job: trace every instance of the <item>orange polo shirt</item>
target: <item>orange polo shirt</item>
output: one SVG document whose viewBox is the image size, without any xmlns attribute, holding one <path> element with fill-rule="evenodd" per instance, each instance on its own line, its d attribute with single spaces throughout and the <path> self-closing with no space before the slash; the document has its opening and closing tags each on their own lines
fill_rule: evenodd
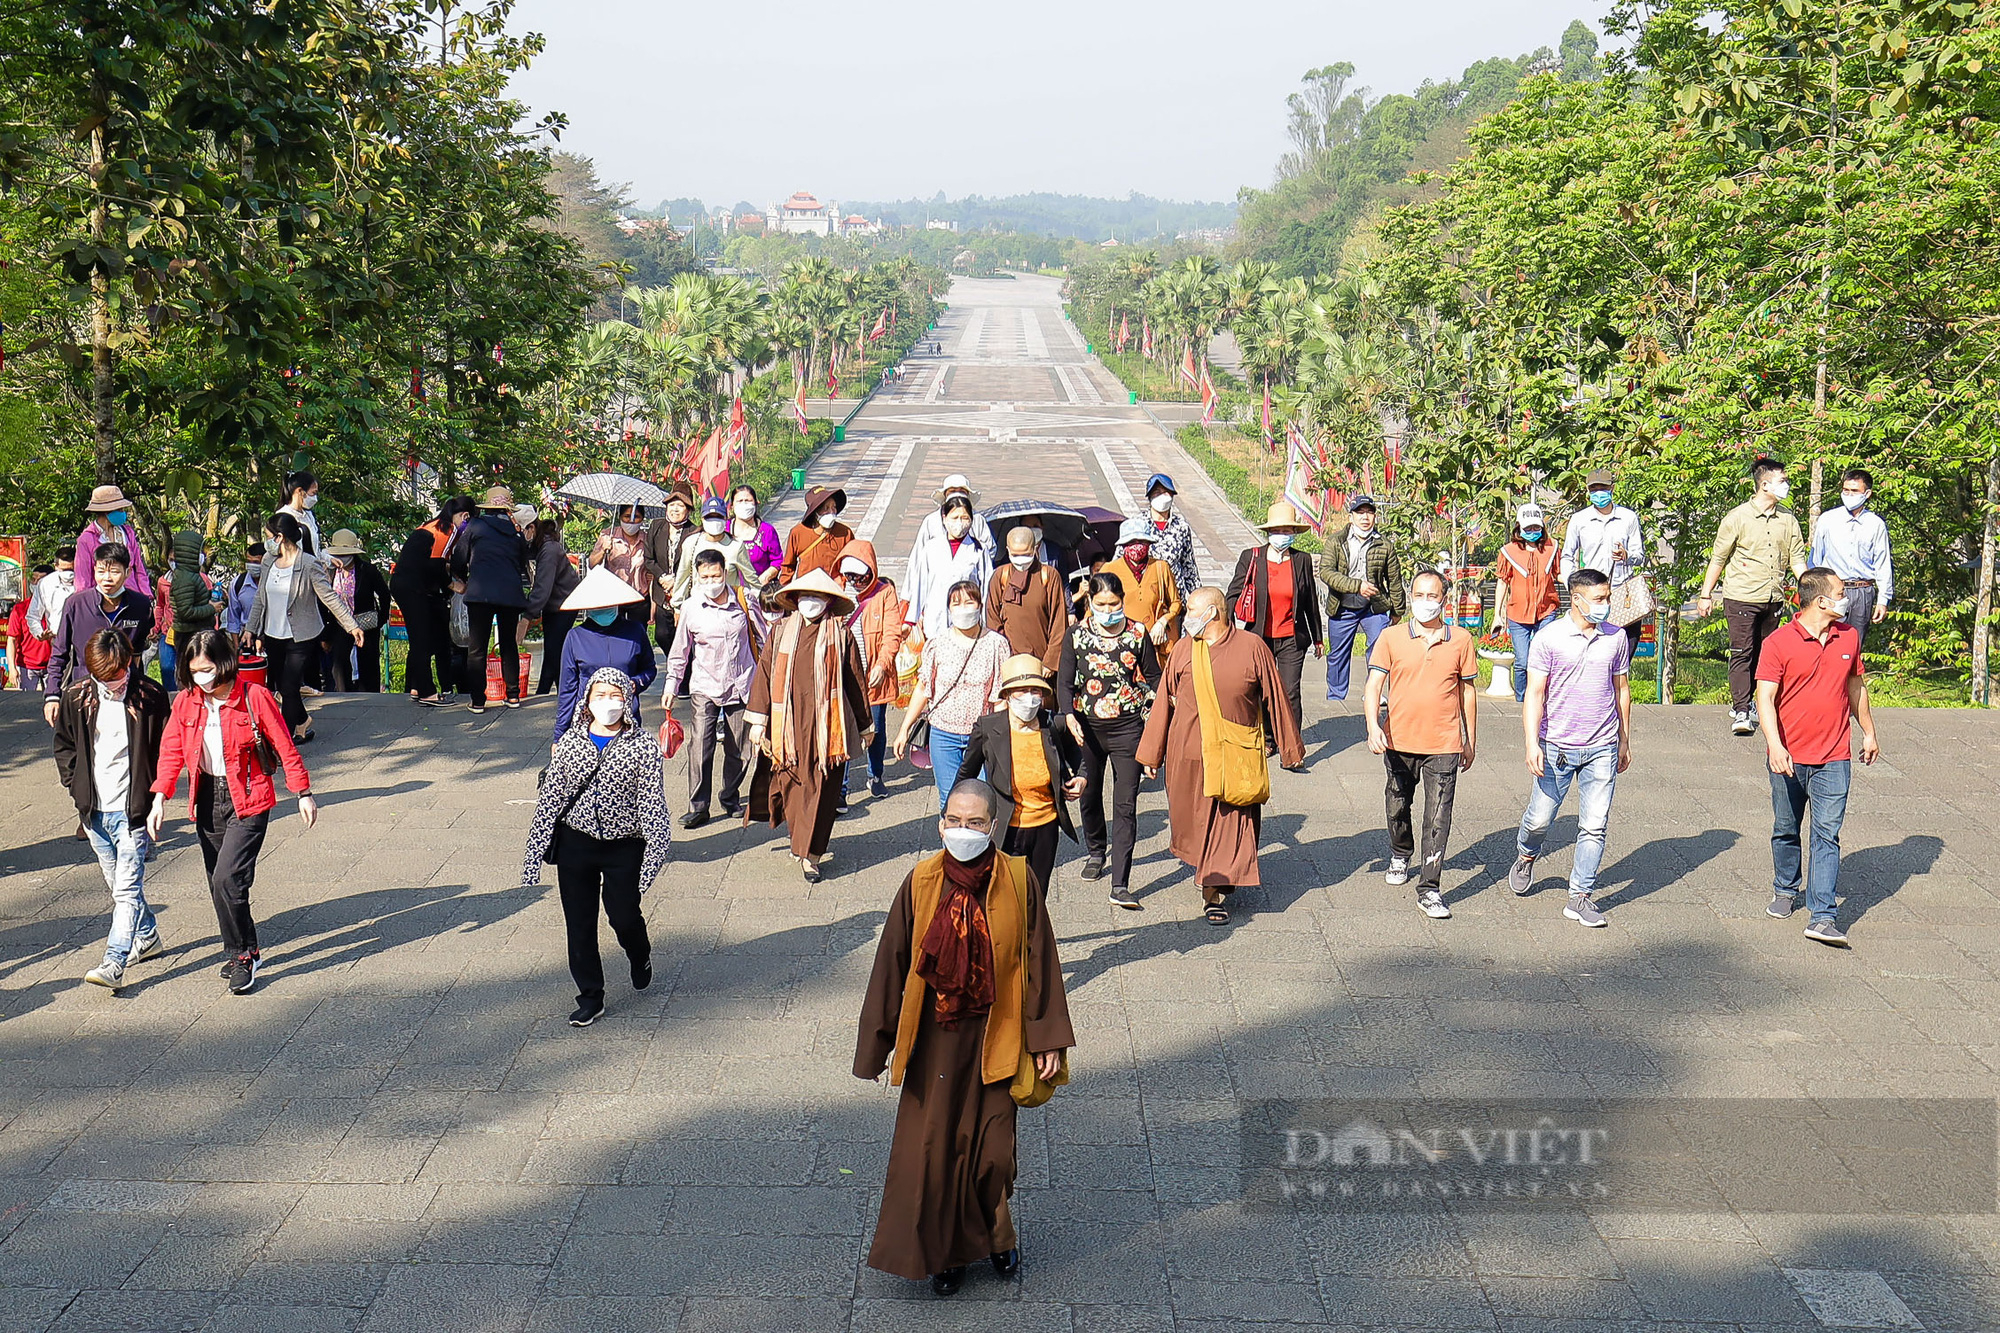
<svg viewBox="0 0 2000 1333">
<path fill-rule="evenodd" d="M 1053 785 L 1046 759 L 1043 737 L 1039 730 L 1023 732 L 1009 725 L 1012 762 L 1013 794 L 1016 803 L 1011 826 L 1025 828 L 1039 827 L 1056 819 Z"/>
<path fill-rule="evenodd" d="M 1474 636 L 1446 623 L 1441 638 L 1431 644 L 1413 619 L 1389 628 L 1378 637 L 1369 660 L 1370 670 L 1382 672 L 1388 676 L 1388 719 L 1384 727 L 1390 749 L 1417 755 L 1462 753 L 1461 686 L 1478 678 Z"/>
</svg>

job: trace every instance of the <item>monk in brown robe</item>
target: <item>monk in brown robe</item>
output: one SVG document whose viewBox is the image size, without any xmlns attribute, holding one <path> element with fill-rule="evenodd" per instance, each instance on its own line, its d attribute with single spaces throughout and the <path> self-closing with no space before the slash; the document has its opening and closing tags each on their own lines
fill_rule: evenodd
<svg viewBox="0 0 2000 1333">
<path fill-rule="evenodd" d="M 888 1065 L 890 1081 L 902 1087 L 880 1212 L 867 1263 L 878 1270 L 913 1280 L 929 1276 L 938 1295 L 957 1292 L 969 1265 L 986 1258 L 1003 1278 L 1018 1271 L 1021 1255 L 1009 1207 L 1017 1166 L 1015 1084 L 1026 1054 L 1042 1082 L 1067 1082 L 1065 1051 L 1074 1043 L 1054 933 L 1043 906 L 1043 892 L 1020 858 L 1003 856 L 992 845 L 998 806 L 993 789 L 975 778 L 954 785 L 938 827 L 946 850 L 919 863 L 901 885 L 890 908 L 861 1013 L 854 1073 L 872 1080 Z"/>
<path fill-rule="evenodd" d="M 1261 884 L 1258 857 L 1261 805 L 1233 806 L 1208 795 L 1194 658 L 1195 640 L 1207 644 L 1217 704 L 1223 719 L 1255 728 L 1267 719 L 1275 729 L 1279 761 L 1288 768 L 1303 763 L 1304 747 L 1298 726 L 1293 722 L 1274 657 L 1261 638 L 1232 626 L 1225 612 L 1226 600 L 1220 589 L 1204 587 L 1190 594 L 1185 624 L 1187 636 L 1174 645 L 1135 756 L 1148 774 L 1165 769 L 1172 852 L 1195 870 L 1210 923 L 1223 924 L 1230 918 L 1224 899 L 1237 888 Z"/>
<path fill-rule="evenodd" d="M 779 589 L 771 598 L 788 613 L 767 636 L 746 711 L 750 743 L 760 754 L 752 781 L 747 819 L 767 819 L 772 827 L 788 826 L 792 854 L 800 860 L 807 883 L 818 883 L 841 793 L 842 764 L 864 749 L 872 728 L 859 652 L 845 622 L 855 605 L 851 596 L 823 570 L 817 570 Z"/>
<path fill-rule="evenodd" d="M 781 581 L 790 582 L 816 569 L 823 569 L 837 577 L 837 568 L 843 550 L 854 538 L 854 532 L 837 518 L 847 504 L 844 489 L 813 487 L 806 494 L 806 510 L 801 520 L 789 533 L 781 569 Z"/>
<path fill-rule="evenodd" d="M 985 606 L 987 628 L 1005 636 L 1013 654 L 1027 654 L 1040 660 L 1044 671 L 1052 676 L 1059 662 L 1068 626 L 1068 594 L 1060 573 L 1039 560 L 1034 531 L 1023 524 L 1009 530 L 1006 539 L 1008 563 L 998 567 L 989 580 Z"/>
</svg>

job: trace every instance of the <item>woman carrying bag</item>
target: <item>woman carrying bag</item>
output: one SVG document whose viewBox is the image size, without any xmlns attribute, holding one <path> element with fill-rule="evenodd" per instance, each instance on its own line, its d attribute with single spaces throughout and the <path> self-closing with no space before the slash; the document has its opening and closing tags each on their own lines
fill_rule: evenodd
<svg viewBox="0 0 2000 1333">
<path fill-rule="evenodd" d="M 365 643 L 365 634 L 333 587 L 325 561 L 303 550 L 304 530 L 291 513 L 277 512 L 269 520 L 268 529 L 277 540 L 278 550 L 267 554 L 245 637 L 259 642 L 281 701 L 290 739 L 309 742 L 314 735 L 300 689 L 309 659 L 318 652 L 324 627 L 323 606 L 358 647 Z"/>
<path fill-rule="evenodd" d="M 928 730 L 928 752 L 937 786 L 941 813 L 961 769 L 962 758 L 975 723 L 999 702 L 1001 681 L 1009 649 L 1005 636 L 985 629 L 982 586 L 964 579 L 950 587 L 946 597 L 948 629 L 925 642 L 917 683 L 892 750 L 900 761 L 912 749 L 912 738 L 920 723 Z"/>
<path fill-rule="evenodd" d="M 335 591 L 365 634 L 358 650 L 358 670 L 350 669 L 350 645 L 332 627 L 323 631 L 322 642 L 331 663 L 330 688 L 337 692 L 381 692 L 381 628 L 389 616 L 391 599 L 387 582 L 366 555 L 364 545 L 351 529 L 338 529 L 328 540 L 326 555 L 333 565 L 329 575 Z"/>
<path fill-rule="evenodd" d="M 671 817 L 663 794 L 663 765 L 658 744 L 635 720 L 638 689 L 625 673 L 606 667 L 594 672 L 542 777 L 525 852 L 522 886 L 539 886 L 546 865 L 555 865 L 566 927 L 569 965 L 579 992 L 570 1025 L 587 1027 L 604 1012 L 604 975 L 598 945 L 599 903 L 629 961 L 634 990 L 645 990 L 652 981 L 651 948 L 640 901 L 665 864 L 671 843 Z"/>
<path fill-rule="evenodd" d="M 1058 850 L 1057 834 L 1078 840 L 1066 802 L 1082 795 L 1086 782 L 1080 774 L 1080 748 L 1068 728 L 1056 728 L 1050 706 L 1053 694 L 1038 657 L 1032 654 L 1015 654 L 1006 660 L 1000 692 L 1007 709 L 980 718 L 971 733 L 959 772 L 961 776 L 981 773 L 997 795 L 996 832 L 1004 828 L 1002 852 L 1024 858 L 1033 875 L 1031 882 L 1047 895 Z"/>
<path fill-rule="evenodd" d="M 1136 813 L 1140 775 L 1136 752 L 1162 669 L 1151 636 L 1125 617 L 1123 583 L 1118 576 L 1105 571 L 1088 577 L 1088 612 L 1067 634 L 1055 682 L 1057 711 L 1082 749 L 1085 786 L 1080 805 L 1087 854 L 1082 876 L 1093 881 L 1106 874 L 1107 852 L 1112 883 L 1110 901 L 1129 910 L 1142 910 L 1128 883 L 1137 834 Z M 1107 772 L 1112 780 L 1112 816 L 1107 830 L 1103 805 Z"/>
</svg>

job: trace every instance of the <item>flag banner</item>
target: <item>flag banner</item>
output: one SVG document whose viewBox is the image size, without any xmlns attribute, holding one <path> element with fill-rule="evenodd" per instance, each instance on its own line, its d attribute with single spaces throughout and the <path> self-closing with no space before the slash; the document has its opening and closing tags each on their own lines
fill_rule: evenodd
<svg viewBox="0 0 2000 1333">
<path fill-rule="evenodd" d="M 1155 351 L 1154 342 L 1148 317 L 1142 315 L 1142 356 L 1149 361 L 1154 359 Z"/>
<path fill-rule="evenodd" d="M 1117 349 L 1121 354 L 1125 351 L 1130 341 L 1129 315 L 1121 316 L 1117 342 Z"/>
<path fill-rule="evenodd" d="M 868 341 L 873 341 L 885 335 L 888 329 L 889 312 L 885 309 L 879 314 L 872 330 L 868 335 Z"/>
<path fill-rule="evenodd" d="M 1212 381 L 1205 358 L 1200 369 L 1199 390 L 1203 406 L 1202 423 L 1205 426 L 1213 424 L 1219 400 L 1219 394 Z"/>
<path fill-rule="evenodd" d="M 1265 375 L 1261 412 L 1261 421 L 1263 446 L 1267 454 L 1271 451 L 1273 446 L 1272 423 L 1272 408 L 1269 385 L 1269 378 Z"/>
<path fill-rule="evenodd" d="M 1179 369 L 1179 375 L 1190 388 L 1199 388 L 1199 380 L 1193 351 L 1191 345 L 1185 349 Z"/>
<path fill-rule="evenodd" d="M 726 462 L 733 463 L 742 459 L 745 453 L 748 435 L 747 417 L 742 399 L 738 396 L 732 403 L 726 458 Z"/>
<path fill-rule="evenodd" d="M 1315 533 L 1322 532 L 1329 513 L 1327 498 L 1316 484 L 1324 463 L 1320 452 L 1296 425 L 1288 423 L 1286 427 L 1288 461 L 1284 495 L 1309 523 Z"/>
<path fill-rule="evenodd" d="M 1385 488 L 1393 485 L 1396 468 L 1399 462 L 1401 443 L 1397 437 L 1390 436 L 1384 441 L 1384 470 L 1383 475 Z"/>
<path fill-rule="evenodd" d="M 793 412 L 799 432 L 803 434 L 808 433 L 808 421 L 806 409 L 806 385 L 803 377 L 800 378 L 792 406 Z"/>
</svg>

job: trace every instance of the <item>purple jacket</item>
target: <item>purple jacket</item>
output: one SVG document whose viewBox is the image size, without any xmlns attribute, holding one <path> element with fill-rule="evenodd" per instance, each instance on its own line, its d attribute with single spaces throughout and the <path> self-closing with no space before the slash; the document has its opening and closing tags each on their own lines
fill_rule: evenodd
<svg viewBox="0 0 2000 1333">
<path fill-rule="evenodd" d="M 783 547 L 772 524 L 760 521 L 755 538 L 746 543 L 746 551 L 753 569 L 760 578 L 771 569 L 781 564 L 784 557 Z"/>
<path fill-rule="evenodd" d="M 75 544 L 76 588 L 87 589 L 94 587 L 95 555 L 100 546 L 111 539 L 101 534 L 94 523 L 87 521 Z M 150 599 L 152 595 L 152 581 L 145 566 L 142 545 L 128 517 L 128 523 L 122 528 L 113 529 L 130 554 L 131 562 L 126 586 Z"/>
</svg>

